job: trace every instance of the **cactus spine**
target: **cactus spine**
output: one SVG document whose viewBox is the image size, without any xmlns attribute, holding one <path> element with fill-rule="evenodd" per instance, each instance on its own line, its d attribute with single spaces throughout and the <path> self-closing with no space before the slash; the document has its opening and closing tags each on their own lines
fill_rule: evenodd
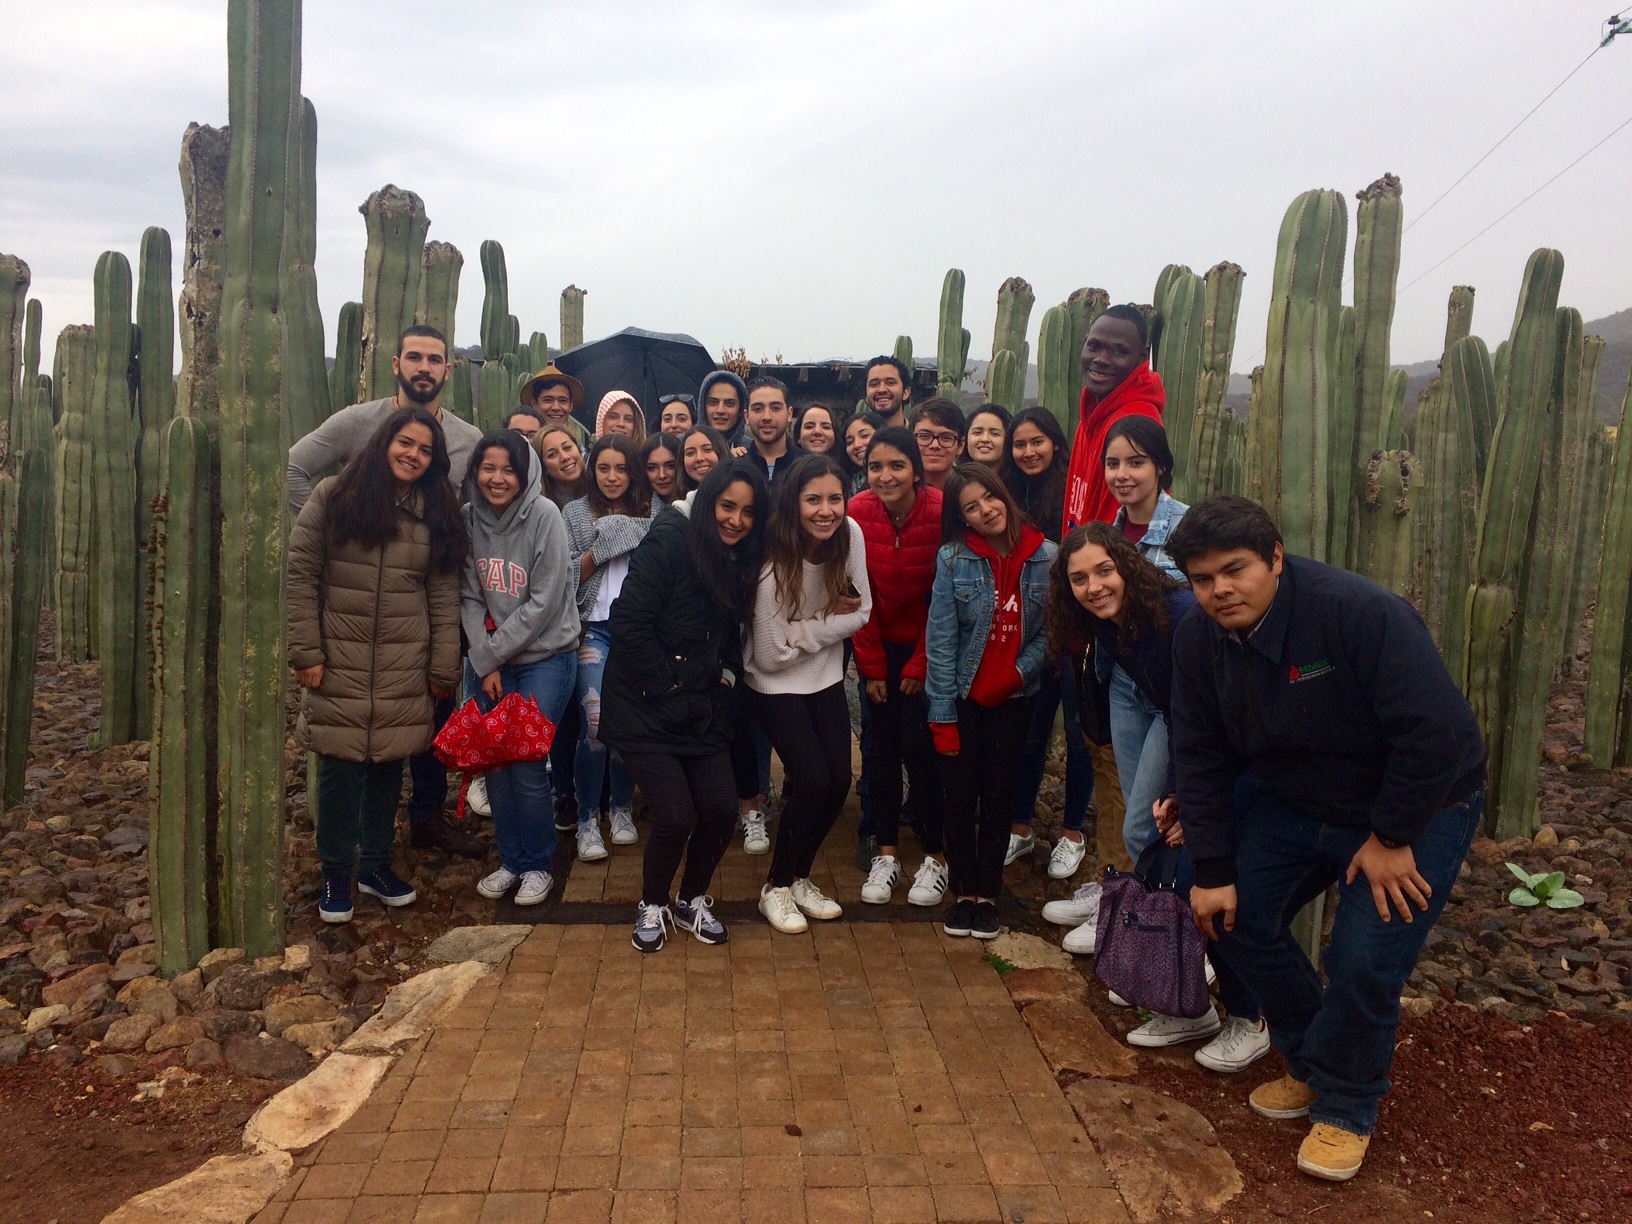
<svg viewBox="0 0 1632 1224">
<path fill-rule="evenodd" d="M 90 564 L 95 520 L 93 490 L 95 486 L 90 431 L 91 394 L 94 375 L 94 337 L 91 325 L 76 325 L 64 328 L 58 337 L 54 391 L 62 406 L 58 424 L 57 540 L 57 654 L 62 662 L 83 662 L 91 656 Z"/>
<path fill-rule="evenodd" d="M 361 338 L 362 401 L 395 394 L 397 385 L 390 362 L 396 354 L 398 337 L 413 321 L 418 302 L 425 236 L 430 224 L 421 199 L 414 193 L 389 184 L 369 196 L 359 208 L 366 221 L 367 236 L 363 296 L 364 309 Z"/>
<path fill-rule="evenodd" d="M 147 625 L 153 592 L 153 559 L 149 539 L 152 528 L 152 501 L 157 492 L 163 433 L 174 413 L 175 385 L 173 374 L 175 321 L 172 291 L 172 255 L 170 237 L 162 228 L 152 227 L 143 233 L 139 258 L 140 273 L 136 309 L 137 326 L 141 337 L 137 410 L 140 432 L 137 442 L 136 543 L 141 551 L 136 593 L 135 672 L 134 689 L 136 738 L 149 738 L 152 721 L 151 649 Z"/>
<path fill-rule="evenodd" d="M 587 293 L 573 284 L 562 290 L 560 308 L 560 338 L 562 351 L 566 351 L 584 344 L 584 299 Z"/>
<path fill-rule="evenodd" d="M 450 356 L 453 348 L 459 283 L 464 261 L 462 254 L 453 244 L 431 241 L 424 244 L 415 322 L 434 327 L 446 337 Z"/>
<path fill-rule="evenodd" d="M 284 693 L 286 678 L 286 461 L 289 439 L 282 365 L 286 336 L 279 309 L 281 248 L 292 223 L 299 178 L 290 162 L 300 117 L 300 0 L 231 0 L 229 7 L 229 112 L 233 134 L 227 188 L 227 242 L 221 340 L 221 605 L 219 742 L 221 882 L 221 939 L 258 957 L 278 951 L 283 943 Z M 414 293 L 401 283 L 402 263 L 417 282 L 424 215 L 408 192 L 392 199 L 398 257 L 373 260 L 364 327 L 366 361 L 369 339 L 386 333 L 388 306 L 397 318 L 410 317 Z M 385 244 L 387 200 L 379 198 L 370 252 Z"/>
<path fill-rule="evenodd" d="M 1364 472 L 1360 498 L 1361 572 L 1397 594 L 1407 596 L 1413 583 L 1413 509 L 1420 496 L 1422 477 L 1419 463 L 1408 451 L 1373 451 Z"/>
<path fill-rule="evenodd" d="M 338 315 L 334 364 L 329 374 L 330 402 L 331 413 L 361 401 L 361 357 L 363 306 L 361 302 L 345 302 Z"/>
<path fill-rule="evenodd" d="M 952 268 L 944 276 L 939 308 L 936 357 L 937 369 L 937 395 L 960 404 L 962 382 L 966 371 L 970 337 L 968 330 L 962 327 L 965 275 L 961 269 Z"/>
<path fill-rule="evenodd" d="M 991 363 L 987 379 L 987 400 L 1018 412 L 1025 407 L 1025 387 L 1030 358 L 1030 346 L 1026 338 L 1030 312 L 1035 300 L 1033 289 L 1022 277 L 1010 277 L 999 288 Z M 1001 359 L 1004 352 L 1013 354 L 1007 362 Z"/>
<path fill-rule="evenodd" d="M 1166 284 L 1166 295 L 1159 304 L 1162 314 L 1160 372 L 1168 400 L 1163 415 L 1176 464 L 1182 501 L 1190 491 L 1190 448 L 1199 407 L 1201 376 L 1204 362 L 1207 309 L 1205 280 L 1188 269 L 1175 269 Z"/>
</svg>

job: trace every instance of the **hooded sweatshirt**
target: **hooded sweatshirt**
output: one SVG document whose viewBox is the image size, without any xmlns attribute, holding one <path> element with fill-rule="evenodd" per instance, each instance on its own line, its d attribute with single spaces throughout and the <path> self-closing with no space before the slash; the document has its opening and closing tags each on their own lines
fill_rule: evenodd
<svg viewBox="0 0 1632 1224">
<path fill-rule="evenodd" d="M 621 402 L 628 402 L 632 406 L 635 418 L 635 434 L 633 439 L 637 446 L 644 442 L 646 434 L 644 414 L 638 403 L 630 393 L 618 389 L 606 393 L 602 398 L 597 409 L 595 421 L 595 435 L 598 439 L 606 433 L 605 422 L 607 414 L 612 407 Z"/>
<path fill-rule="evenodd" d="M 748 445 L 745 435 L 745 415 L 748 398 L 747 386 L 742 379 L 730 371 L 721 369 L 714 371 L 704 377 L 700 385 L 696 405 L 696 418 L 699 424 L 712 424 L 707 420 L 706 407 L 708 389 L 716 382 L 727 381 L 735 387 L 738 398 L 738 418 L 732 429 L 724 434 L 726 441 L 733 447 Z"/>
<path fill-rule="evenodd" d="M 565 524 L 557 507 L 541 495 L 538 467 L 531 464 L 525 490 L 498 515 L 467 476 L 463 511 L 472 541 L 461 584 L 461 624 L 468 642 L 468 657 L 479 678 L 504 665 L 532 663 L 578 646 L 580 627 L 574 595 L 576 585 Z"/>
<path fill-rule="evenodd" d="M 1064 498 L 1062 536 L 1073 528 L 1091 522 L 1111 522 L 1120 508 L 1104 478 L 1102 454 L 1107 433 L 1116 421 L 1129 415 L 1144 415 L 1161 424 L 1166 395 L 1160 376 L 1145 362 L 1138 367 L 1107 396 L 1099 400 L 1085 388 L 1081 394 L 1079 420 L 1072 446 Z"/>
</svg>

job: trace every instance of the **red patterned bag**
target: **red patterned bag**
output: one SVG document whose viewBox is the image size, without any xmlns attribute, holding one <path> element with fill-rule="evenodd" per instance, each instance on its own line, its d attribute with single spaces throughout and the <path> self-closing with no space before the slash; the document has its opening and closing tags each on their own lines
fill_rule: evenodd
<svg viewBox="0 0 1632 1224">
<path fill-rule="evenodd" d="M 549 754 L 556 731 L 555 724 L 543 715 L 534 698 L 510 692 L 484 715 L 475 698 L 469 700 L 449 718 L 433 744 L 436 756 L 447 767 L 462 770 L 464 774 L 456 817 L 464 819 L 466 792 L 474 773 L 518 762 L 544 759 Z"/>
</svg>

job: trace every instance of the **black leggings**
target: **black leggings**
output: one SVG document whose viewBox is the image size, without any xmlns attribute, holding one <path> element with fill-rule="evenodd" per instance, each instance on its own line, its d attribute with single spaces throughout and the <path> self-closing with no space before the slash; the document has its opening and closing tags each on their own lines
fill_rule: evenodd
<svg viewBox="0 0 1632 1224">
<path fill-rule="evenodd" d="M 957 755 L 942 757 L 947 800 L 945 836 L 951 888 L 956 896 L 996 899 L 1002 886 L 1002 876 L 1013 809 L 1016 764 L 1020 760 L 1030 724 L 1032 698 L 1016 697 L 990 708 L 962 698 L 956 702 L 960 749 Z"/>
<path fill-rule="evenodd" d="M 624 763 L 652 810 L 653 828 L 644 855 L 643 900 L 650 904 L 669 905 L 674 875 L 685 858 L 680 896 L 688 901 L 705 894 L 734 833 L 737 813 L 729 752 L 722 750 L 707 756 L 678 756 L 666 754 L 623 752 Z"/>
<path fill-rule="evenodd" d="M 901 671 L 914 652 L 913 644 L 884 643 L 887 661 L 887 696 L 885 702 L 870 705 L 866 766 L 874 830 L 879 846 L 898 846 L 902 798 L 901 774 L 904 763 L 912 791 L 912 802 L 924 851 L 939 854 L 943 847 L 943 814 L 944 802 L 941 771 L 928 726 L 928 703 L 922 692 L 907 697 L 899 691 Z"/>
<path fill-rule="evenodd" d="M 821 846 L 836 821 L 851 787 L 851 739 L 847 704 L 842 681 L 812 694 L 751 694 L 751 704 L 784 766 L 783 801 L 768 878 L 772 887 L 787 887 L 797 879 L 808 877 Z"/>
</svg>

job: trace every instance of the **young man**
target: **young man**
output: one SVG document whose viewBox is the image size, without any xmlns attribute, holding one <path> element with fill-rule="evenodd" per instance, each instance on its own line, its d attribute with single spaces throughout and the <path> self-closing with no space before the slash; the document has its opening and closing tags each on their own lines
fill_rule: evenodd
<svg viewBox="0 0 1632 1224">
<path fill-rule="evenodd" d="M 523 405 L 518 405 L 509 415 L 505 423 L 506 428 L 523 434 L 530 442 L 544 427 L 543 417 L 536 409 Z"/>
<path fill-rule="evenodd" d="M 742 411 L 748 397 L 747 389 L 742 379 L 728 370 L 715 370 L 702 380 L 697 398 L 702 407 L 703 421 L 716 429 L 739 454 L 746 445 Z"/>
<path fill-rule="evenodd" d="M 341 409 L 290 448 L 287 464 L 290 513 L 296 516 L 310 495 L 315 481 L 324 471 L 344 465 L 369 442 L 382 421 L 398 408 L 416 404 L 427 409 L 441 424 L 451 464 L 449 479 L 456 489 L 462 485 L 475 446 L 483 434 L 477 427 L 443 411 L 439 399 L 449 373 L 446 339 L 436 328 L 418 324 L 402 332 L 392 364 L 398 385 L 395 395 Z M 485 853 L 479 841 L 447 820 L 443 809 L 447 799 L 447 771 L 430 750 L 409 758 L 413 793 L 408 806 L 413 847 L 477 858 Z M 454 710 L 452 697 L 436 701 L 435 718 L 438 730 Z"/>
<path fill-rule="evenodd" d="M 879 356 L 869 362 L 864 372 L 864 397 L 873 410 L 883 419 L 886 425 L 906 426 L 908 406 L 912 395 L 911 372 L 903 362 L 893 356 Z"/>
<path fill-rule="evenodd" d="M 923 459 L 926 485 L 944 490 L 953 467 L 964 454 L 967 431 L 967 423 L 960 408 L 947 399 L 937 397 L 926 401 L 911 417 L 911 427 Z"/>
<path fill-rule="evenodd" d="M 746 457 L 760 468 L 773 492 L 782 476 L 795 461 L 808 453 L 790 441 L 792 417 L 785 384 L 773 377 L 763 376 L 755 379 L 748 389 L 747 434 L 751 441 Z"/>
<path fill-rule="evenodd" d="M 1171 739 L 1178 794 L 1155 805 L 1159 824 L 1178 818 L 1196 871 L 1191 901 L 1195 922 L 1261 1003 L 1274 1047 L 1287 1059 L 1289 1074 L 1252 1092 L 1251 1107 L 1270 1118 L 1311 1117 L 1313 1124 L 1298 1153 L 1298 1168 L 1321 1179 L 1348 1180 L 1361 1166 L 1390 1079 L 1401 989 L 1447 899 L 1482 817 L 1486 752 L 1473 712 L 1445 668 L 1424 623 L 1406 602 L 1364 577 L 1284 552 L 1279 531 L 1264 508 L 1243 497 L 1218 494 L 1189 509 L 1166 549 L 1188 577 L 1200 607 L 1175 630 Z M 1341 888 L 1335 923 L 1324 957 L 1327 987 L 1290 932 L 1293 916 L 1334 882 Z"/>
<path fill-rule="evenodd" d="M 1160 377 L 1149 367 L 1148 330 L 1144 314 L 1134 305 L 1111 306 L 1093 322 L 1085 338 L 1081 359 L 1084 383 L 1079 404 L 1079 420 L 1072 446 L 1065 493 L 1062 534 L 1091 521 L 1112 522 L 1119 507 L 1107 486 L 1101 463 L 1105 437 L 1114 423 L 1127 415 L 1145 415 L 1161 423 L 1166 396 Z"/>
<path fill-rule="evenodd" d="M 559 425 L 569 431 L 585 454 L 593 440 L 589 430 L 572 415 L 582 402 L 584 394 L 582 383 L 550 364 L 540 371 L 521 391 L 520 402 L 535 409 L 545 425 Z"/>
</svg>

